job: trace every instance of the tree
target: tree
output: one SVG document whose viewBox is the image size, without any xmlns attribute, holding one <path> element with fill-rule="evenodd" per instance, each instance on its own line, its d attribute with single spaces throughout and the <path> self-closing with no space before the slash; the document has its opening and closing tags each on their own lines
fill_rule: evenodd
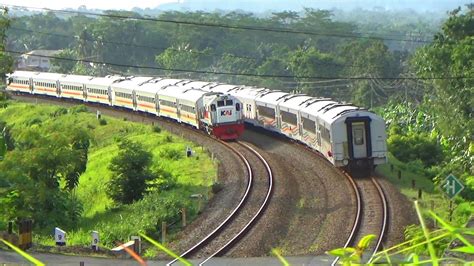
<svg viewBox="0 0 474 266">
<path fill-rule="evenodd" d="M 147 186 L 146 182 L 152 179 L 153 175 L 149 169 L 151 162 L 152 154 L 144 149 L 142 145 L 128 140 L 123 140 L 118 144 L 119 152 L 117 156 L 113 158 L 109 166 L 109 170 L 112 172 L 112 177 L 108 184 L 107 195 L 118 203 L 127 204 L 131 203 L 137 200 L 142 199 L 146 190 Z"/>
<path fill-rule="evenodd" d="M 13 58 L 9 55 L 4 52 L 6 47 L 5 43 L 6 39 L 6 32 L 10 25 L 10 20 L 8 17 L 8 8 L 3 6 L 0 10 L 1 14 L 0 19 L 0 76 L 3 80 L 6 74 L 12 72 L 13 68 Z"/>
<path fill-rule="evenodd" d="M 76 127 L 56 132 L 49 127 L 44 129 L 29 121 L 30 126 L 15 137 L 15 149 L 6 153 L 5 160 L 0 163 L 0 178 L 3 188 L 0 192 L 0 218 L 7 220 L 25 217 L 32 217 L 38 226 L 44 226 L 56 224 L 70 225 L 76 222 L 82 211 L 81 203 L 74 200 L 71 190 L 78 186 L 77 177 L 84 172 L 87 159 L 84 155 L 87 151 L 90 135 Z"/>
<path fill-rule="evenodd" d="M 473 115 L 474 97 L 474 17 L 474 10 L 471 5 L 467 10 L 463 11 L 459 8 L 453 11 L 448 19 L 442 27 L 442 31 L 435 35 L 433 43 L 419 50 L 413 58 L 412 62 L 418 76 L 424 78 L 434 78 L 426 82 L 429 93 L 427 100 L 434 113 L 437 127 L 440 132 L 449 143 L 452 148 L 450 155 L 453 161 L 460 161 L 465 171 L 474 171 L 471 167 L 474 160 L 474 154 L 470 151 L 473 145 L 474 123 Z"/>
</svg>

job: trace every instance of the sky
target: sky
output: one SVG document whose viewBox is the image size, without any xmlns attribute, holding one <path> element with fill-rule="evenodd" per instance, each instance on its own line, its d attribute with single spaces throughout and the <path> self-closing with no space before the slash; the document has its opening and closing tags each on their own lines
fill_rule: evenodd
<svg viewBox="0 0 474 266">
<path fill-rule="evenodd" d="M 148 7 L 153 8 L 161 4 L 168 3 L 177 3 L 179 0 L 45 0 L 41 1 L 37 0 L 0 0 L 0 4 L 34 7 L 45 7 L 53 9 L 73 8 L 77 8 L 82 5 L 84 5 L 90 9 L 122 9 L 129 10 L 135 7 L 146 8 Z"/>
<path fill-rule="evenodd" d="M 409 8 L 421 11 L 432 10 L 444 11 L 451 10 L 466 3 L 472 2 L 472 0 L 41 0 L 0 0 L 0 4 L 57 9 L 72 8 L 76 9 L 83 5 L 90 9 L 117 9 L 130 10 L 134 7 L 145 8 L 154 8 L 164 4 L 173 4 L 167 6 L 171 8 L 185 8 L 193 10 L 222 8 L 226 10 L 244 9 L 250 11 L 262 11 L 270 9 L 279 10 L 300 10 L 303 6 L 326 9 L 336 7 L 346 9 L 350 9 L 360 7 L 367 9 L 378 7 L 389 9 L 402 9 Z"/>
</svg>

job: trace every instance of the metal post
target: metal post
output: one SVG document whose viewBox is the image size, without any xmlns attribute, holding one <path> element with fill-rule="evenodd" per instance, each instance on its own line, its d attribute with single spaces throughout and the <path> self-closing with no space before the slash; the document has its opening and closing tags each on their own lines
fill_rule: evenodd
<svg viewBox="0 0 474 266">
<path fill-rule="evenodd" d="M 450 200 L 449 207 L 449 219 L 450 223 L 452 221 L 453 207 L 453 202 L 454 201 Z"/>
<path fill-rule="evenodd" d="M 166 241 L 166 233 L 167 227 L 166 229 L 167 225 L 166 222 L 162 222 L 162 243 L 165 243 Z"/>
<path fill-rule="evenodd" d="M 182 208 L 181 212 L 182 214 L 182 226 L 185 227 L 186 227 L 187 223 L 186 216 L 186 208 Z"/>
<path fill-rule="evenodd" d="M 8 226 L 8 234 L 12 234 L 13 232 L 13 221 L 9 221 Z"/>
<path fill-rule="evenodd" d="M 422 188 L 418 189 L 418 199 L 421 199 L 422 197 L 422 189 L 420 189 Z"/>
</svg>

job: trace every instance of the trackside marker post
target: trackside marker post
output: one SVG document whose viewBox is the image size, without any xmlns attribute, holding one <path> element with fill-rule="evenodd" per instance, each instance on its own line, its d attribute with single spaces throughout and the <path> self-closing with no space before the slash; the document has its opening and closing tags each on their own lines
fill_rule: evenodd
<svg viewBox="0 0 474 266">
<path fill-rule="evenodd" d="M 57 227 L 55 227 L 55 241 L 57 246 L 65 246 L 66 244 L 66 232 L 61 229 Z"/>
<path fill-rule="evenodd" d="M 92 241 L 91 246 L 93 251 L 98 251 L 99 249 L 99 232 L 97 231 L 92 231 L 91 233 Z"/>
<path fill-rule="evenodd" d="M 453 175 L 451 174 L 450 173 L 442 183 L 441 187 L 450 200 L 449 205 L 449 221 L 453 220 L 452 219 L 453 207 L 453 201 L 454 197 L 458 194 L 464 189 L 464 185 Z"/>
</svg>

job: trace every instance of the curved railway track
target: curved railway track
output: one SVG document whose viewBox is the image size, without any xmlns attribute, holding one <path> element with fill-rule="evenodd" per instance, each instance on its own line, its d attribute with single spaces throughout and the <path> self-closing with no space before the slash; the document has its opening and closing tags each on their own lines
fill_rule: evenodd
<svg viewBox="0 0 474 266">
<path fill-rule="evenodd" d="M 225 220 L 221 223 L 209 234 L 193 246 L 179 256 L 187 258 L 191 256 L 203 259 L 198 265 L 203 265 L 215 256 L 221 256 L 231 249 L 236 242 L 245 235 L 248 230 L 254 225 L 257 220 L 263 213 L 269 201 L 273 188 L 273 176 L 271 168 L 264 158 L 252 147 L 242 142 L 237 142 L 231 143 L 221 142 L 240 157 L 246 166 L 248 172 L 247 187 L 245 192 L 237 205 Z M 178 261 L 175 259 L 166 265 L 171 265 Z"/>
<path fill-rule="evenodd" d="M 181 254 L 181 257 L 203 258 L 202 265 L 213 257 L 223 255 L 235 245 L 249 230 L 263 213 L 269 202 L 273 189 L 273 174 L 269 165 L 262 155 L 249 145 L 238 141 L 228 143 L 217 139 L 204 133 L 196 129 L 188 127 L 181 127 L 198 133 L 210 139 L 215 140 L 235 153 L 242 161 L 246 167 L 248 174 L 246 189 L 235 208 L 230 213 L 213 231 L 201 239 L 198 243 Z M 12 95 L 13 98 L 22 99 L 32 99 L 36 101 L 39 99 L 46 102 L 61 102 L 68 105 L 73 104 L 78 104 L 74 101 L 62 101 L 54 98 L 25 95 Z M 103 111 L 110 109 L 108 106 L 101 106 L 86 104 L 88 106 Z M 169 123 L 175 123 L 158 118 L 159 121 Z M 127 112 L 127 110 L 118 110 L 114 109 L 110 111 Z M 137 113 L 138 116 L 147 117 L 146 114 Z M 177 261 L 175 259 L 167 264 L 168 266 Z"/>
<path fill-rule="evenodd" d="M 345 174 L 349 181 L 353 187 L 356 200 L 357 209 L 355 218 L 351 232 L 344 246 L 344 248 L 351 246 L 356 246 L 359 241 L 365 236 L 371 234 L 376 235 L 376 240 L 375 244 L 371 244 L 363 255 L 363 261 L 370 263 L 372 257 L 381 248 L 386 232 L 388 220 L 388 204 L 382 188 L 375 177 L 373 176 L 365 178 L 354 178 L 347 174 Z M 332 265 L 336 265 L 339 259 L 339 257 L 333 261 Z"/>
</svg>

